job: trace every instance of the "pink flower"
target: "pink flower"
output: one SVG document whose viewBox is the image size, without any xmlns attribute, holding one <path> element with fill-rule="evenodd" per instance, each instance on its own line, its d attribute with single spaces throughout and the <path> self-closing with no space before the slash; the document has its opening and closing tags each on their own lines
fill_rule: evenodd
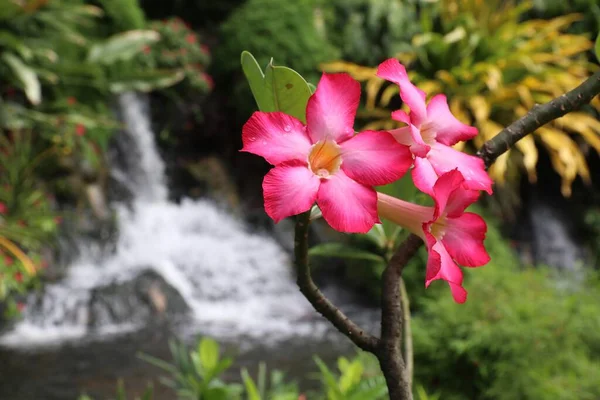
<svg viewBox="0 0 600 400">
<path fill-rule="evenodd" d="M 388 184 L 398 179 L 410 168 L 413 160 L 408 147 L 398 144 L 387 131 L 366 131 L 355 135 L 353 124 L 360 97 L 360 84 L 346 74 L 328 74 L 324 73 L 315 92 L 308 101 L 306 112 L 307 124 L 281 112 L 255 112 L 243 127 L 243 151 L 264 157 L 266 161 L 275 166 L 264 178 L 263 185 L 266 212 L 276 223 L 286 217 L 308 211 L 316 201 L 321 209 L 324 219 L 335 229 L 342 232 L 367 233 L 379 220 L 377 213 L 377 196 L 372 186 Z"/>
<path fill-rule="evenodd" d="M 0 215 L 3 215 L 7 213 L 8 211 L 8 209 L 5 203 L 1 202 L 0 203 Z"/>
<path fill-rule="evenodd" d="M 464 179 L 460 172 L 456 169 L 442 175 L 437 181 L 433 188 L 435 207 L 426 207 L 406 202 L 384 194 L 378 193 L 378 211 L 380 216 L 406 228 L 413 233 L 421 237 L 426 243 L 429 254 L 426 273 L 426 288 L 435 280 L 442 279 L 448 282 L 454 299 L 458 304 L 466 301 L 467 291 L 462 287 L 463 275 L 457 263 L 468 267 L 484 266 L 490 259 L 483 243 L 487 229 L 485 221 L 479 215 L 464 211 L 466 207 L 476 201 L 479 195 L 477 191 L 463 189 Z"/>
<path fill-rule="evenodd" d="M 443 94 L 437 94 L 426 104 L 426 94 L 411 83 L 408 77 L 405 67 L 396 59 L 389 59 L 378 66 L 377 76 L 397 84 L 400 89 L 400 96 L 402 100 L 410 109 L 410 115 L 401 110 L 392 113 L 392 118 L 398 121 L 406 123 L 408 126 L 391 131 L 394 136 L 400 143 L 410 146 L 411 151 L 415 157 L 415 167 L 412 172 L 414 183 L 422 191 L 431 195 L 433 186 L 440 175 L 457 168 L 461 173 L 465 180 L 464 184 L 467 189 L 478 190 L 484 190 L 490 194 L 492 193 L 492 181 L 485 170 L 484 162 L 477 157 L 472 156 L 456 150 L 450 147 L 460 141 L 468 140 L 479 134 L 476 128 L 462 123 L 455 118 L 449 109 L 446 98 Z"/>
</svg>

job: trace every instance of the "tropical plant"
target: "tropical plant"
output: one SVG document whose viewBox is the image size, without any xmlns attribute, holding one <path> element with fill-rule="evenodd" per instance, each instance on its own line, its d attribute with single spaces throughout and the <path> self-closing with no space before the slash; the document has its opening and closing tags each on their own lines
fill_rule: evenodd
<svg viewBox="0 0 600 400">
<path fill-rule="evenodd" d="M 495 136 L 505 126 L 522 116 L 537 103 L 544 103 L 578 85 L 597 67 L 586 59 L 586 51 L 592 47 L 592 41 L 585 35 L 576 35 L 563 32 L 574 22 L 580 19 L 582 15 L 572 14 L 548 20 L 521 21 L 522 14 L 532 6 L 529 2 L 501 1 L 440 0 L 430 5 L 422 5 L 420 18 L 423 33 L 414 37 L 412 50 L 398 55 L 399 59 L 408 66 L 410 78 L 429 95 L 444 93 L 449 97 L 451 111 L 464 122 L 477 126 L 481 132 L 472 142 L 478 148 L 487 140 Z M 570 195 L 572 182 L 578 177 L 589 183 L 590 175 L 584 152 L 579 144 L 581 139 L 600 153 L 600 123 L 592 114 L 582 111 L 569 114 L 537 130 L 533 136 L 528 136 L 516 143 L 516 151 L 512 150 L 502 155 L 490 170 L 495 181 L 501 184 L 515 179 L 518 175 L 517 165 L 523 165 L 531 182 L 535 181 L 539 145 L 548 152 L 555 170 L 562 178 L 562 194 Z M 366 129 L 398 127 L 398 122 L 391 120 L 388 108 L 398 96 L 398 86 L 384 86 L 384 82 L 375 76 L 375 69 L 341 61 L 325 64 L 324 68 L 329 71 L 345 71 L 366 84 L 366 101 L 362 117 L 367 119 Z M 596 98 L 592 103 L 596 109 L 600 109 L 600 101 Z"/>
<path fill-rule="evenodd" d="M 60 219 L 52 209 L 48 196 L 39 186 L 35 173 L 41 162 L 51 154 L 54 149 L 35 149 L 31 134 L 14 132 L 10 137 L 0 133 L 0 302 L 10 301 L 6 309 L 11 315 L 16 309 L 11 295 L 22 292 L 36 283 L 38 273 L 48 261 L 42 258 L 42 251 L 52 240 L 57 231 Z"/>
<path fill-rule="evenodd" d="M 415 378 L 423 386 L 440 392 L 443 399 L 454 400 L 470 398 L 502 400 L 515 399 L 597 399 L 600 393 L 597 383 L 600 379 L 600 334 L 600 303 L 598 299 L 598 277 L 589 271 L 579 278 L 563 275 L 557 276 L 555 271 L 547 269 L 520 269 L 513 254 L 505 252 L 503 259 L 497 252 L 496 262 L 466 277 L 472 289 L 469 293 L 470 299 L 465 305 L 459 307 L 441 296 L 417 298 L 419 311 L 413 318 L 414 350 L 417 367 Z"/>
<path fill-rule="evenodd" d="M 173 360 L 172 364 L 147 355 L 140 355 L 141 358 L 169 373 L 172 377 L 161 379 L 164 384 L 174 389 L 179 399 L 207 400 L 238 399 L 243 389 L 241 385 L 233 384 L 226 384 L 218 377 L 229 368 L 233 362 L 232 358 L 221 358 L 219 344 L 214 340 L 207 338 L 202 338 L 195 350 L 189 351 L 184 344 L 172 341 L 169 344 Z"/>
<path fill-rule="evenodd" d="M 378 368 L 377 359 L 366 353 L 361 353 L 355 359 L 349 360 L 345 357 L 338 358 L 337 365 L 340 373 L 338 377 L 333 371 L 332 372 L 320 358 L 314 357 L 316 363 L 319 368 L 325 396 L 325 400 L 375 400 L 382 399 L 387 397 L 388 391 L 384 378 Z"/>
</svg>

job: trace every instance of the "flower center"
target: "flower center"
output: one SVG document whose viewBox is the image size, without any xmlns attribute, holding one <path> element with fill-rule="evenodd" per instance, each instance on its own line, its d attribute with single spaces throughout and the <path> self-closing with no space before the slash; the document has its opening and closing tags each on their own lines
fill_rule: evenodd
<svg viewBox="0 0 600 400">
<path fill-rule="evenodd" d="M 430 233 L 438 240 L 442 240 L 446 232 L 446 220 L 445 215 L 441 215 L 430 227 Z"/>
<path fill-rule="evenodd" d="M 433 123 L 429 122 L 423 122 L 425 123 L 421 124 L 420 130 L 421 136 L 423 140 L 426 144 L 431 145 L 435 144 L 436 133 L 435 126 Z"/>
<path fill-rule="evenodd" d="M 342 163 L 341 148 L 333 140 L 323 140 L 325 141 L 320 141 L 313 145 L 308 157 L 308 163 L 311 170 L 314 174 L 321 178 L 328 178 L 339 170 Z"/>
</svg>

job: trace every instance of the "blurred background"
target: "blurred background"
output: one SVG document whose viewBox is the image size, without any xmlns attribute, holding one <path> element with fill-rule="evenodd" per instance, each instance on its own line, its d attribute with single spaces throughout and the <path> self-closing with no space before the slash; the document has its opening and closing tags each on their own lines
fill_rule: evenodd
<svg viewBox="0 0 600 400">
<path fill-rule="evenodd" d="M 356 128 L 387 129 L 396 127 L 389 111 L 402 107 L 396 87 L 374 77 L 377 63 L 394 56 L 407 65 L 412 81 L 429 94 L 446 93 L 454 116 L 479 128 L 480 135 L 460 148 L 471 153 L 532 107 L 572 89 L 599 68 L 591 50 L 600 25 L 600 6 L 596 0 L 294 0 L 170 0 L 0 0 L 0 385 L 0 398 L 9 400 L 135 398 L 152 383 L 154 399 L 376 399 L 385 397 L 385 386 L 372 359 L 356 353 L 351 344 L 316 313 L 296 289 L 291 264 L 293 222 L 272 223 L 263 210 L 261 181 L 270 166 L 261 158 L 241 152 L 241 127 L 256 107 L 240 66 L 240 52 L 249 49 L 263 68 L 270 61 L 293 68 L 315 85 L 322 71 L 349 73 L 364 84 Z M 600 399 L 600 181 L 600 98 L 587 107 L 540 128 L 498 159 L 491 170 L 496 192 L 473 207 L 488 220 L 487 246 L 493 259 L 486 267 L 466 271 L 467 304 L 456 305 L 442 282 L 424 290 L 425 250 L 404 270 L 410 300 L 416 399 Z M 386 224 L 367 235 L 339 235 L 320 222 L 313 225 L 311 255 L 316 279 L 330 298 L 368 330 L 378 330 L 379 278 L 392 248 L 406 234 Z M 407 178 L 382 190 L 419 203 L 427 203 Z M 218 344 L 200 336 L 213 337 L 230 358 L 218 359 Z M 159 376 L 171 376 L 171 388 L 159 382 Z"/>
</svg>

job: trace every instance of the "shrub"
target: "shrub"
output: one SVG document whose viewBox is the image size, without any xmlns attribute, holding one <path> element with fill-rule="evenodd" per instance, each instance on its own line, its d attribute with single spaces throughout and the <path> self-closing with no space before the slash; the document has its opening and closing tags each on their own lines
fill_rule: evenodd
<svg viewBox="0 0 600 400">
<path fill-rule="evenodd" d="M 469 300 L 463 305 L 456 305 L 449 296 L 419 298 L 419 313 L 412 319 L 415 351 L 416 379 L 427 388 L 440 391 L 444 399 L 476 398 L 481 399 L 597 399 L 600 395 L 600 389 L 597 384 L 600 380 L 600 303 L 597 296 L 598 280 L 590 276 L 586 282 L 577 281 L 571 276 L 556 277 L 549 270 L 519 269 L 513 256 L 495 254 L 490 264 L 469 273 L 466 278 L 466 285 L 469 289 Z"/>
</svg>

